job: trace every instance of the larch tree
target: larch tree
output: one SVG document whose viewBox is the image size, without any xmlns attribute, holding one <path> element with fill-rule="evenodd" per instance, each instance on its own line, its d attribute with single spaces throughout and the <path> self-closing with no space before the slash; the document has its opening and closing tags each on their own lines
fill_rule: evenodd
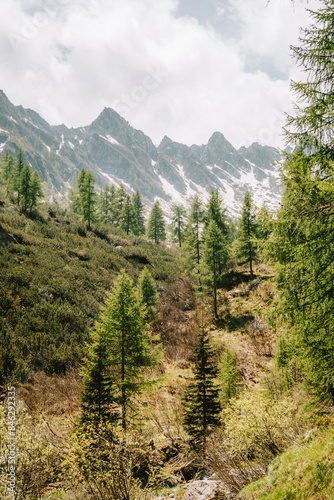
<svg viewBox="0 0 334 500">
<path fill-rule="evenodd" d="M 136 217 L 136 224 L 135 235 L 144 235 L 145 233 L 145 219 L 144 214 L 145 210 L 144 205 L 142 202 L 140 193 L 137 191 L 133 194 L 132 199 L 132 203 L 135 211 Z"/>
<path fill-rule="evenodd" d="M 18 192 L 20 199 L 20 203 L 22 212 L 26 214 L 28 212 L 28 208 L 30 204 L 30 199 L 31 177 L 31 171 L 29 166 L 26 163 L 22 168 L 20 175 L 18 188 Z"/>
<path fill-rule="evenodd" d="M 334 402 L 334 326 L 333 317 L 334 303 L 333 292 L 334 270 L 334 201 L 333 197 L 334 147 L 333 125 L 334 97 L 333 34 L 334 14 L 334 0 L 322 0 L 319 10 L 311 13 L 313 24 L 302 31 L 299 46 L 293 48 L 293 53 L 298 63 L 307 75 L 305 80 L 291 83 L 297 99 L 296 114 L 289 117 L 286 128 L 287 140 L 295 149 L 293 153 L 286 155 L 281 168 L 285 191 L 282 205 L 274 231 L 276 257 L 278 262 L 278 285 L 281 296 L 282 313 L 289 321 L 290 342 L 295 346 L 289 351 L 303 362 L 304 375 L 320 400 Z"/>
<path fill-rule="evenodd" d="M 30 211 L 31 213 L 33 209 L 37 207 L 39 201 L 44 195 L 42 187 L 41 180 L 37 171 L 35 170 L 34 170 L 31 176 L 30 187 L 30 196 L 29 203 L 30 207 Z"/>
<path fill-rule="evenodd" d="M 195 345 L 193 355 L 194 369 L 194 376 L 190 383 L 186 389 L 183 401 L 183 424 L 188 433 L 193 439 L 195 446 L 200 447 L 205 456 L 206 440 L 207 436 L 220 424 L 220 415 L 221 407 L 219 401 L 219 388 L 215 381 L 218 372 L 215 352 L 211 345 L 208 334 L 202 325 Z"/>
<path fill-rule="evenodd" d="M 119 417 L 124 433 L 128 427 L 132 397 L 143 389 L 143 368 L 154 364 L 156 358 L 151 347 L 151 340 L 147 323 L 145 317 L 146 311 L 145 307 L 140 300 L 131 280 L 124 271 L 121 271 L 112 291 L 107 297 L 102 311 L 100 320 L 92 336 L 93 340 L 85 360 L 83 368 L 84 382 L 82 403 L 83 419 L 94 420 L 94 418 L 103 418 L 113 421 Z"/>
<path fill-rule="evenodd" d="M 120 219 L 124 203 L 125 203 L 127 197 L 127 193 L 123 184 L 121 183 L 115 193 L 115 196 L 113 206 L 114 221 L 116 225 L 120 225 Z"/>
<path fill-rule="evenodd" d="M 214 315 L 216 319 L 218 318 L 217 299 L 217 290 L 220 278 L 220 270 L 225 267 L 228 259 L 228 247 L 227 236 L 224 236 L 214 220 L 211 220 L 208 227 L 204 230 L 203 239 L 203 250 L 204 272 L 204 279 L 212 290 L 214 307 Z"/>
<path fill-rule="evenodd" d="M 183 243 L 185 236 L 184 234 L 186 217 L 186 211 L 184 206 L 175 204 L 171 208 L 172 217 L 171 220 L 171 231 L 173 238 L 178 244 L 181 249 Z"/>
<path fill-rule="evenodd" d="M 228 233 L 228 225 L 226 213 L 226 209 L 223 207 L 223 203 L 218 189 L 215 190 L 211 189 L 209 199 L 206 208 L 206 212 L 205 223 L 207 227 L 211 221 L 214 221 L 221 232 L 225 237 Z"/>
<path fill-rule="evenodd" d="M 149 218 L 147 226 L 147 237 L 153 240 L 157 244 L 166 239 L 165 223 L 162 210 L 158 201 L 153 204 Z"/>
<path fill-rule="evenodd" d="M 195 195 L 192 201 L 190 212 L 187 220 L 186 231 L 186 241 L 192 252 L 192 259 L 197 261 L 198 265 L 200 262 L 201 254 L 200 250 L 201 242 L 201 233 L 202 227 L 205 217 L 205 213 L 198 195 Z"/>
<path fill-rule="evenodd" d="M 115 195 L 115 189 L 114 185 L 105 184 L 101 190 L 98 197 L 97 204 L 97 208 L 98 216 L 100 221 L 106 223 L 113 223 L 113 214 L 112 214 Z"/>
<path fill-rule="evenodd" d="M 17 160 L 15 164 L 14 176 L 13 183 L 13 191 L 16 192 L 17 196 L 17 205 L 20 206 L 21 202 L 21 195 L 20 191 L 21 187 L 21 174 L 24 167 L 23 153 L 21 149 L 19 149 L 17 156 Z"/>
<path fill-rule="evenodd" d="M 153 317 L 156 304 L 157 300 L 157 292 L 155 283 L 146 266 L 141 273 L 139 277 L 138 286 L 138 290 L 140 299 L 146 307 L 147 314 L 147 318 L 151 318 Z"/>
<path fill-rule="evenodd" d="M 83 180 L 79 187 L 79 195 L 80 209 L 83 221 L 87 223 L 87 229 L 90 230 L 91 228 L 91 224 L 95 219 L 96 197 L 94 186 L 95 181 L 92 173 L 88 171 L 85 175 Z"/>
<path fill-rule="evenodd" d="M 256 232 L 257 228 L 255 211 L 249 191 L 247 190 L 244 196 L 242 211 L 236 238 L 237 256 L 245 259 L 245 262 L 249 263 L 251 276 L 253 276 L 253 263 L 256 253 Z"/>
<path fill-rule="evenodd" d="M 131 234 L 129 233 L 135 234 L 137 225 L 136 214 L 132 201 L 131 197 L 127 194 L 124 202 L 122 210 L 119 217 L 119 224 L 121 229 L 127 233 L 125 234 Z"/>
</svg>

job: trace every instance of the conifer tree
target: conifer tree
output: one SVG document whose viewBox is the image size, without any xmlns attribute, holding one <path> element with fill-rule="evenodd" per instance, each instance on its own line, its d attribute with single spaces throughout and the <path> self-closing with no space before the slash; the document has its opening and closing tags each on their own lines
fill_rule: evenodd
<svg viewBox="0 0 334 500">
<path fill-rule="evenodd" d="M 95 219 L 95 213 L 96 197 L 94 187 L 94 178 L 91 172 L 86 172 L 82 181 L 78 182 L 79 192 L 80 211 L 83 219 L 83 221 L 87 223 L 87 229 L 90 230 L 91 224 Z"/>
<path fill-rule="evenodd" d="M 20 197 L 20 201 L 21 209 L 24 213 L 27 213 L 30 202 L 31 177 L 31 171 L 28 165 L 26 163 L 22 168 L 20 175 L 18 189 L 18 193 Z"/>
<path fill-rule="evenodd" d="M 219 416 L 221 409 L 219 401 L 219 390 L 215 383 L 215 379 L 217 375 L 217 366 L 215 358 L 215 353 L 212 347 L 207 333 L 204 327 L 202 327 L 195 345 L 193 354 L 194 368 L 194 377 L 186 389 L 183 404 L 183 423 L 185 428 L 194 441 L 196 445 L 201 447 L 205 456 L 206 438 L 220 422 Z"/>
<path fill-rule="evenodd" d="M 255 213 L 250 193 L 247 190 L 244 196 L 242 212 L 237 233 L 237 256 L 245 259 L 245 262 L 249 262 L 251 276 L 253 276 L 253 263 L 256 253 L 256 222 Z"/>
<path fill-rule="evenodd" d="M 278 284 L 281 295 L 282 313 L 288 319 L 289 332 L 293 334 L 291 353 L 302 361 L 306 378 L 319 398 L 324 401 L 329 400 L 334 404 L 334 324 L 333 319 L 334 301 L 333 297 L 334 261 L 333 235 L 334 231 L 333 180 L 334 142 L 333 138 L 334 78 L 333 53 L 333 22 L 334 0 L 322 0 L 320 10 L 311 13 L 313 24 L 302 31 L 299 47 L 293 47 L 294 57 L 307 75 L 304 81 L 291 83 L 298 101 L 295 116 L 289 117 L 286 129 L 288 142 L 295 147 L 294 152 L 286 155 L 282 165 L 282 174 L 285 190 L 282 206 L 275 226 L 273 247 L 278 261 Z"/>
<path fill-rule="evenodd" d="M 83 420 L 87 419 L 91 421 L 101 418 L 113 421 L 119 416 L 123 430 L 127 430 L 132 397 L 143 389 L 143 367 L 154 365 L 155 357 L 150 345 L 151 341 L 145 317 L 146 311 L 138 296 L 131 280 L 123 270 L 119 276 L 112 291 L 107 297 L 102 311 L 101 318 L 93 334 L 93 340 L 83 366 L 84 382 L 82 405 Z"/>
<path fill-rule="evenodd" d="M 40 178 L 37 171 L 36 170 L 32 173 L 31 177 L 30 188 L 30 198 L 29 202 L 30 206 L 30 213 L 33 209 L 33 208 L 37 207 L 38 201 L 38 200 L 44 196 Z"/>
<path fill-rule="evenodd" d="M 218 189 L 215 190 L 211 189 L 210 193 L 210 197 L 207 205 L 205 223 L 207 227 L 211 221 L 214 221 L 221 232 L 223 236 L 227 236 L 228 232 L 228 226 L 226 214 L 226 210 L 223 206 L 220 194 Z"/>
<path fill-rule="evenodd" d="M 152 319 L 154 312 L 155 307 L 157 299 L 157 293 L 155 284 L 153 279 L 146 266 L 141 273 L 139 277 L 138 286 L 139 296 L 141 300 L 145 305 L 147 312 L 147 317 Z"/>
<path fill-rule="evenodd" d="M 77 181 L 77 190 L 71 189 L 69 194 L 69 198 L 71 202 L 71 207 L 74 212 L 78 214 L 82 215 L 82 208 L 80 194 L 85 179 L 87 172 L 86 170 L 83 166 L 79 173 Z"/>
<path fill-rule="evenodd" d="M 203 257 L 205 268 L 205 272 L 204 277 L 212 290 L 214 305 L 214 315 L 216 319 L 218 318 L 217 301 L 217 289 L 220 277 L 220 269 L 226 266 L 228 255 L 227 237 L 223 236 L 215 221 L 211 220 L 208 227 L 205 229 L 203 237 Z"/>
<path fill-rule="evenodd" d="M 120 224 L 120 219 L 122 211 L 127 195 L 124 185 L 121 183 L 118 190 L 116 190 L 115 195 L 113 207 L 113 213 L 116 226 Z"/>
<path fill-rule="evenodd" d="M 136 218 L 136 214 L 133 206 L 132 201 L 129 195 L 126 195 L 125 201 L 124 201 L 122 210 L 120 214 L 119 221 L 120 226 L 127 234 L 136 232 L 136 226 L 137 228 L 136 222 L 137 222 Z"/>
<path fill-rule="evenodd" d="M 158 245 L 160 241 L 164 241 L 166 239 L 165 224 L 162 210 L 158 201 L 156 201 L 153 205 L 149 218 L 147 226 L 147 237 L 153 240 Z"/>
<path fill-rule="evenodd" d="M 185 238 L 184 234 L 185 224 L 186 209 L 181 205 L 178 205 L 174 204 L 171 208 L 172 216 L 171 221 L 172 219 L 171 230 L 174 239 L 178 242 L 180 249 Z"/>
<path fill-rule="evenodd" d="M 136 224 L 135 235 L 144 235 L 145 233 L 145 225 L 144 210 L 144 206 L 142 202 L 140 193 L 137 191 L 133 194 L 132 201 L 136 216 Z"/>
<path fill-rule="evenodd" d="M 2 159 L 1 172 L 1 177 L 4 184 L 6 188 L 6 195 L 11 198 L 13 194 L 14 190 L 15 168 L 15 161 L 12 155 L 7 149 L 6 152 Z"/>
<path fill-rule="evenodd" d="M 190 211 L 187 222 L 186 231 L 186 240 L 188 244 L 192 250 L 192 258 L 197 261 L 198 265 L 200 262 L 200 244 L 201 242 L 200 235 L 205 216 L 205 213 L 198 195 L 195 195 L 193 199 Z"/>
<path fill-rule="evenodd" d="M 19 149 L 17 156 L 17 160 L 15 166 L 14 176 L 13 183 L 13 191 L 17 193 L 17 205 L 20 206 L 20 198 L 21 192 L 20 194 L 21 182 L 21 174 L 24 167 L 23 153 L 21 149 Z"/>
<path fill-rule="evenodd" d="M 108 184 L 105 184 L 100 193 L 98 197 L 97 206 L 98 215 L 101 222 L 106 222 L 113 223 L 113 216 L 112 212 L 115 195 L 115 189 L 114 185 L 109 186 Z"/>
<path fill-rule="evenodd" d="M 116 396 L 116 389 L 111 368 L 112 365 L 109 350 L 110 333 L 102 323 L 98 323 L 95 329 L 91 333 L 91 343 L 88 348 L 86 356 L 84 360 L 81 372 L 83 379 L 83 388 L 81 398 L 81 415 L 80 420 L 82 424 L 90 424 L 97 428 L 106 422 L 115 423 L 119 417 L 119 412 L 115 402 Z"/>
<path fill-rule="evenodd" d="M 229 400 L 237 395 L 238 390 L 238 386 L 236 381 L 239 376 L 239 372 L 236 366 L 235 367 L 234 357 L 230 351 L 227 348 L 221 359 L 219 366 L 219 377 L 221 389 L 221 394 L 222 404 Z"/>
</svg>

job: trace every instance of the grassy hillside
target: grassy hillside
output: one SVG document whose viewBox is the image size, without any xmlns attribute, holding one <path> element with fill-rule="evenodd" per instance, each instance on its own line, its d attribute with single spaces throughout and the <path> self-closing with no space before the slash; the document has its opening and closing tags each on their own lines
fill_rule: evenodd
<svg viewBox="0 0 334 500">
<path fill-rule="evenodd" d="M 334 420 L 324 416 L 318 423 L 319 427 L 309 431 L 299 442 L 273 461 L 267 475 L 258 481 L 247 486 L 240 495 L 240 499 L 247 500 L 329 500 L 333 499 L 334 483 Z"/>
<path fill-rule="evenodd" d="M 106 226 L 98 225 L 89 233 L 73 213 L 64 209 L 47 206 L 35 219 L 30 219 L 21 214 L 12 206 L 0 211 L 0 304 L 2 328 L 5 334 L 2 338 L 0 369 L 4 378 L 10 376 L 20 381 L 26 381 L 33 372 L 41 370 L 48 374 L 65 372 L 67 368 L 78 363 L 82 357 L 84 342 L 88 340 L 88 331 L 97 317 L 106 293 L 111 287 L 116 274 L 123 268 L 135 279 L 146 264 L 158 283 L 171 283 L 181 273 L 177 255 L 174 251 L 151 243 L 143 238 L 127 237 Z"/>
</svg>

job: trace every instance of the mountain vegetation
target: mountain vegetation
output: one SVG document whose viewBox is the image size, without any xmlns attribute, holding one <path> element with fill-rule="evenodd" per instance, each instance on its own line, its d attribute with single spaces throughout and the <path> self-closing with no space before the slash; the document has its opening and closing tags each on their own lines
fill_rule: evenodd
<svg viewBox="0 0 334 500">
<path fill-rule="evenodd" d="M 280 165 L 285 190 L 280 210 L 272 212 L 266 206 L 256 207 L 249 190 L 239 202 L 239 219 L 228 218 L 222 191 L 212 188 L 206 201 L 195 192 L 190 209 L 181 204 L 173 204 L 171 226 L 167 224 L 159 199 L 148 209 L 143 192 L 130 193 L 123 183 L 95 185 L 95 173 L 86 166 L 77 172 L 67 206 L 44 202 L 40 179 L 29 163 L 29 150 L 4 151 L 0 171 L 0 387 L 0 493 L 23 499 L 119 500 L 191 498 L 191 485 L 199 491 L 210 486 L 209 498 L 254 500 L 277 499 L 333 499 L 334 476 L 333 455 L 334 412 L 333 295 L 333 235 L 332 52 L 333 1 L 323 0 L 323 7 L 313 15 L 315 24 L 304 32 L 300 47 L 293 49 L 298 61 L 309 74 L 307 82 L 293 84 L 297 93 L 308 104 L 287 122 L 287 136 L 295 148 L 284 156 Z M 189 151 L 165 138 L 160 151 L 181 160 Z M 154 148 L 138 133 L 135 138 L 154 156 Z M 13 421 L 15 414 L 15 461 L 12 457 Z M 209 143 L 211 148 L 222 139 L 215 134 Z M 168 161 L 158 167 L 168 173 Z"/>
</svg>

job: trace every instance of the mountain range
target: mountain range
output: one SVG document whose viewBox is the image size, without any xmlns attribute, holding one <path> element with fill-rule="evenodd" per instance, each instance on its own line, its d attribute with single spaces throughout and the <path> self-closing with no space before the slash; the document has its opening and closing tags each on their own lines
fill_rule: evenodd
<svg viewBox="0 0 334 500">
<path fill-rule="evenodd" d="M 224 203 L 231 215 L 238 215 L 244 193 L 249 188 L 256 205 L 260 206 L 264 201 L 272 210 L 278 206 L 281 196 L 281 189 L 274 163 L 280 159 L 280 152 L 275 148 L 254 143 L 249 147 L 241 147 L 237 151 L 221 132 L 215 132 L 209 140 L 207 145 L 197 145 L 187 146 L 173 141 L 165 136 L 157 147 L 142 131 L 135 129 L 114 110 L 107 108 L 88 126 L 76 128 L 69 128 L 64 125 L 52 126 L 33 110 L 13 105 L 2 91 L 0 91 L 0 153 L 7 149 L 15 154 L 20 147 L 24 151 L 25 161 L 38 171 L 47 193 L 55 199 L 65 198 L 69 188 L 76 186 L 76 180 L 82 165 L 94 174 L 98 189 L 106 183 L 112 183 L 117 186 L 122 182 L 130 193 L 138 189 L 146 202 L 150 204 L 158 198 L 166 212 L 171 203 L 189 204 L 194 194 L 199 194 L 203 200 L 207 199 L 210 189 L 219 187 Z"/>
</svg>

